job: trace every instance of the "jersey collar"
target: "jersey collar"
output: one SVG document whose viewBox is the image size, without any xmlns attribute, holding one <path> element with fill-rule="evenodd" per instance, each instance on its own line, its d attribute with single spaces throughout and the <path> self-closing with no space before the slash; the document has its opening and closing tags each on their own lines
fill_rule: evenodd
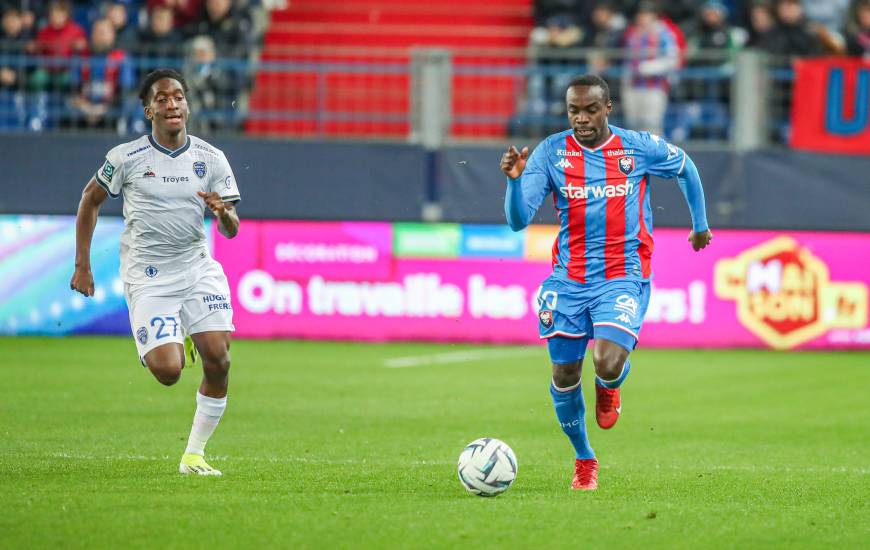
<svg viewBox="0 0 870 550">
<path fill-rule="evenodd" d="M 191 141 L 189 136 L 187 136 L 185 144 L 174 151 L 167 148 L 161 145 L 149 134 L 148 137 L 150 143 L 156 150 L 169 156 L 170 157 L 175 158 L 187 151 L 190 146 Z"/>
<path fill-rule="evenodd" d="M 580 144 L 575 135 L 572 128 L 570 135 L 577 145 L 583 149 L 589 152 L 595 152 L 602 149 L 610 143 L 616 136 L 612 128 L 609 127 L 611 132 L 610 136 L 607 140 L 597 147 L 593 149 L 587 147 Z"/>
</svg>

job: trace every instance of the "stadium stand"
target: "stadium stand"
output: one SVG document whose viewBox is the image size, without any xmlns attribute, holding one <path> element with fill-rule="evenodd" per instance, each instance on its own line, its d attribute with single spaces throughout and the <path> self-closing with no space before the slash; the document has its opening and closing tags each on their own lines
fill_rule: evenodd
<svg viewBox="0 0 870 550">
<path fill-rule="evenodd" d="M 310 0 L 205 0 L 186 3 L 183 13 L 163 0 L 95 2 L 20 2 L 0 0 L 3 24 L 0 39 L 0 132 L 89 131 L 131 135 L 146 131 L 136 95 L 136 84 L 147 71 L 166 66 L 183 70 L 196 85 L 196 131 L 203 134 L 222 133 L 313 138 L 412 139 L 420 110 L 414 86 L 423 55 L 440 52 L 448 62 L 450 109 L 438 110 L 449 116 L 448 139 L 463 141 L 501 139 L 507 136 L 539 137 L 564 126 L 562 97 L 565 79 L 582 72 L 597 72 L 608 78 L 617 103 L 611 121 L 624 125 L 627 103 L 621 96 L 625 74 L 626 33 L 641 2 L 616 0 L 602 3 L 573 0 L 447 0 L 437 3 L 420 0 L 351 0 L 333 4 Z M 734 140 L 735 103 L 743 101 L 733 93 L 741 53 L 751 49 L 769 54 L 763 61 L 765 140 L 783 144 L 789 140 L 794 34 L 809 53 L 866 55 L 870 8 L 866 0 L 852 0 L 848 11 L 825 12 L 823 2 L 806 9 L 820 20 L 804 18 L 795 0 L 757 0 L 742 2 L 683 0 L 660 3 L 663 19 L 678 43 L 679 67 L 667 76 L 669 93 L 663 131 L 669 139 L 726 145 Z M 101 46 L 93 44 L 94 26 L 104 19 L 115 24 L 114 42 L 103 28 Z M 51 11 L 69 13 L 51 26 Z M 840 33 L 830 27 L 845 19 Z"/>
<path fill-rule="evenodd" d="M 298 0 L 281 10 L 273 11 L 265 38 L 262 59 L 250 105 L 253 113 L 246 126 L 248 133 L 280 135 L 357 135 L 405 138 L 409 131 L 410 88 L 408 67 L 413 47 L 464 48 L 463 54 L 454 57 L 452 135 L 456 137 L 491 137 L 504 135 L 505 128 L 500 119 L 512 112 L 516 96 L 515 79 L 498 73 L 498 66 L 522 66 L 525 60 L 522 52 L 533 24 L 530 0 L 450 0 L 434 3 L 424 0 L 352 0 L 338 5 L 312 0 Z M 469 68 L 484 63 L 496 67 L 486 72 Z"/>
</svg>

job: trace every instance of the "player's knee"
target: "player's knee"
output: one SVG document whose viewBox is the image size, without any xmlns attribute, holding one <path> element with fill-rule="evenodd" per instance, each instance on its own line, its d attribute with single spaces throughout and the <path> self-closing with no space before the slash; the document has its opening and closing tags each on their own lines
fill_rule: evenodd
<svg viewBox="0 0 870 550">
<path fill-rule="evenodd" d="M 553 382 L 557 388 L 567 388 L 576 385 L 580 380 L 580 365 L 578 361 L 570 364 L 553 364 Z"/>
<path fill-rule="evenodd" d="M 228 353 L 221 354 L 204 358 L 203 367 L 208 374 L 218 376 L 227 376 L 230 368 L 230 357 Z"/>
<path fill-rule="evenodd" d="M 622 353 L 611 351 L 613 350 L 602 351 L 596 350 L 594 353 L 594 361 L 597 375 L 606 380 L 611 380 L 617 378 L 621 373 L 625 360 Z"/>
<path fill-rule="evenodd" d="M 180 379 L 182 367 L 180 364 L 161 364 L 159 365 L 149 366 L 149 368 L 157 380 L 162 384 L 168 386 L 172 386 Z"/>
</svg>

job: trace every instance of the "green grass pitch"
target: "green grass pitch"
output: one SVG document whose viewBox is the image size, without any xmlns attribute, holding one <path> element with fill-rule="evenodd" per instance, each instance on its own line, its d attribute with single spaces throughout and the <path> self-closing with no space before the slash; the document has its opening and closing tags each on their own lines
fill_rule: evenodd
<svg viewBox="0 0 870 550">
<path fill-rule="evenodd" d="M 220 479 L 179 476 L 176 469 L 189 430 L 200 371 L 187 369 L 176 387 L 163 388 L 138 364 L 130 338 L 76 338 L 0 338 L 2 385 L 0 410 L 0 548 L 279 548 L 708 548 L 868 548 L 870 530 L 870 354 L 637 350 L 623 396 L 623 415 L 614 430 L 602 431 L 587 417 L 592 443 L 602 464 L 598 492 L 580 493 L 569 490 L 573 454 L 555 419 L 547 389 L 549 377 L 546 349 L 404 344 L 234 341 L 228 411 L 207 449 L 207 457 L 226 474 Z M 464 444 L 483 435 L 504 439 L 518 454 L 519 476 L 511 489 L 494 500 L 475 497 L 460 487 L 455 462 Z M 588 409 L 593 410 L 591 363 L 583 375 Z"/>
</svg>

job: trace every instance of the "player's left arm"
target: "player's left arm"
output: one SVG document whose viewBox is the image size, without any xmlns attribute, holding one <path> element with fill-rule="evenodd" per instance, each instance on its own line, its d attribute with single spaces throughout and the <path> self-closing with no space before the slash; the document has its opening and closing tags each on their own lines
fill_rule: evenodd
<svg viewBox="0 0 870 550">
<path fill-rule="evenodd" d="M 689 207 L 692 223 L 692 230 L 688 236 L 688 240 L 696 252 L 707 246 L 712 239 L 712 233 L 709 228 L 706 214 L 705 199 L 701 178 L 696 166 L 686 152 L 679 148 L 666 142 L 660 137 L 650 134 L 641 134 L 648 137 L 647 145 L 650 163 L 649 172 L 654 175 L 666 178 L 676 177 L 681 191 Z"/>
<path fill-rule="evenodd" d="M 196 193 L 204 200 L 206 205 L 216 217 L 218 224 L 218 229 L 221 234 L 230 239 L 236 236 L 239 229 L 240 221 L 233 202 L 225 202 L 217 192 L 204 192 L 200 191 Z"/>
<path fill-rule="evenodd" d="M 210 209 L 217 219 L 219 232 L 226 237 L 231 239 L 237 235 L 239 229 L 240 221 L 234 205 L 240 200 L 240 196 L 233 172 L 223 152 L 219 151 L 219 161 L 212 175 L 207 191 L 197 193 L 206 202 L 206 206 Z"/>
<path fill-rule="evenodd" d="M 680 189 L 689 207 L 693 226 L 688 238 L 694 250 L 698 251 L 706 247 L 712 241 L 712 236 L 706 216 L 705 200 L 703 188 L 697 167 L 689 156 L 683 151 L 684 160 L 683 170 L 676 175 Z"/>
</svg>

